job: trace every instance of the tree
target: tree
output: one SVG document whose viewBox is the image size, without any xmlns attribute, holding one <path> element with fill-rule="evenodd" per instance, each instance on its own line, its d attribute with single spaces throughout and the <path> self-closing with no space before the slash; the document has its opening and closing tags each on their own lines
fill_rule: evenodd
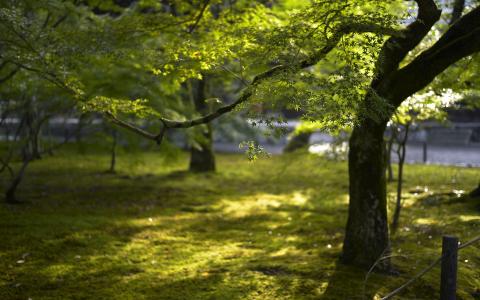
<svg viewBox="0 0 480 300">
<path fill-rule="evenodd" d="M 395 151 L 398 158 L 398 167 L 397 184 L 396 203 L 391 228 L 393 233 L 397 230 L 402 206 L 402 197 L 403 173 L 406 154 L 406 147 L 409 136 L 410 129 L 415 126 L 421 126 L 422 122 L 427 120 L 445 123 L 447 119 L 446 109 L 453 106 L 461 99 L 461 95 L 455 93 L 451 90 L 445 90 L 437 95 L 434 91 L 429 91 L 422 94 L 417 94 L 410 97 L 401 104 L 397 109 L 389 122 L 391 134 L 388 144 L 392 145 L 396 141 L 397 147 Z M 386 151 L 391 151 L 391 146 Z M 391 164 L 391 161 L 386 162 Z M 388 169 L 391 170 L 391 165 Z"/>
<path fill-rule="evenodd" d="M 76 80 L 67 82 L 55 73 L 55 68 L 44 68 L 44 57 L 26 56 L 26 63 L 9 56 L 14 65 L 24 67 L 67 89 L 81 101 L 102 112 L 114 123 L 155 142 L 161 143 L 166 131 L 177 128 L 189 128 L 208 123 L 249 103 L 261 102 L 284 107 L 286 103 L 278 103 L 278 94 L 291 95 L 288 107 L 305 110 L 305 119 L 320 121 L 326 128 L 353 127 L 349 143 L 349 211 L 342 257 L 343 262 L 369 268 L 380 259 L 378 268 L 387 271 L 392 268 L 388 255 L 390 248 L 387 218 L 384 135 L 386 126 L 396 109 L 410 96 L 423 89 L 446 69 L 463 59 L 480 51 L 480 7 L 475 7 L 455 21 L 433 44 L 419 54 L 416 47 L 428 36 L 435 24 L 445 28 L 439 21 L 441 12 L 433 0 L 414 0 L 418 7 L 417 18 L 406 27 L 399 30 L 401 20 L 398 16 L 406 9 L 404 1 L 315 1 L 293 14 L 250 1 L 237 1 L 229 10 L 214 16 L 215 10 L 203 10 L 201 21 L 198 12 L 186 1 L 180 8 L 190 12 L 179 19 L 160 9 L 153 3 L 141 2 L 152 13 L 148 16 L 128 12 L 116 21 L 96 18 L 83 10 L 86 31 L 78 31 L 83 48 L 92 55 L 67 67 Z M 104 49 L 116 49 L 128 57 L 134 57 L 132 66 L 159 76 L 164 92 L 148 96 L 163 96 L 154 111 L 142 101 L 131 101 L 132 95 L 95 90 L 78 74 L 80 69 L 100 63 L 105 67 L 115 65 Z M 191 78 L 202 79 L 200 74 L 226 66 L 228 62 L 238 66 L 237 76 L 246 84 L 236 100 L 198 118 L 187 120 L 176 102 L 167 100 L 173 93 L 164 93 L 167 88 L 176 92 L 181 83 Z M 153 133 L 124 118 L 133 112 L 143 119 L 156 119 L 160 129 Z M 318 69 L 334 64 L 336 69 L 325 76 L 318 76 Z M 49 61 L 61 61 L 55 51 L 51 50 Z M 91 38 L 95 38 L 102 47 L 92 48 Z M 134 39 L 127 43 L 119 37 L 126 34 Z M 198 34 L 193 37 L 190 33 L 192 26 Z M 132 32 L 145 32 L 149 34 L 128 35 Z M 149 55 L 152 49 L 157 50 L 156 55 Z"/>
<path fill-rule="evenodd" d="M 72 114 L 75 114 L 74 104 L 68 100 L 68 95 L 62 90 L 48 83 L 42 81 L 37 77 L 20 70 L 18 76 L 21 80 L 19 85 L 11 81 L 3 85 L 0 94 L 0 102 L 5 110 L 2 113 L 2 124 L 8 118 L 14 120 L 18 120 L 18 124 L 9 125 L 8 123 L 4 126 L 13 126 L 13 135 L 7 138 L 8 142 L 1 154 L 1 172 L 8 170 L 10 176 L 10 180 L 5 190 L 5 199 L 7 203 L 15 204 L 19 202 L 16 195 L 19 186 L 23 180 L 30 163 L 41 158 L 43 154 L 49 153 L 54 149 L 67 142 L 69 138 L 63 142 L 47 141 L 42 146 L 41 132 L 43 127 L 54 117 L 67 117 Z M 19 162 L 19 166 L 17 169 L 13 163 Z"/>
<path fill-rule="evenodd" d="M 410 51 L 423 39 L 440 17 L 440 12 L 433 1 L 422 1 L 418 0 L 419 11 L 417 20 L 408 27 L 403 38 L 391 38 L 385 43 L 380 56 L 380 60 L 376 78 L 372 83 L 372 89 L 376 93 L 368 95 L 367 100 L 379 96 L 395 109 L 407 98 L 426 86 L 437 76 L 451 65 L 463 58 L 480 51 L 480 6 L 474 9 L 453 24 L 436 43 L 413 59 L 409 64 L 400 68 L 399 65 Z M 349 218 L 344 246 L 344 261 L 353 262 L 366 266 L 385 252 L 389 247 L 388 236 L 388 228 L 386 220 L 385 181 L 383 161 L 383 135 L 388 119 L 384 118 L 378 121 L 367 119 L 359 123 L 355 128 L 350 141 L 350 154 L 349 158 L 350 176 L 350 203 Z"/>
</svg>

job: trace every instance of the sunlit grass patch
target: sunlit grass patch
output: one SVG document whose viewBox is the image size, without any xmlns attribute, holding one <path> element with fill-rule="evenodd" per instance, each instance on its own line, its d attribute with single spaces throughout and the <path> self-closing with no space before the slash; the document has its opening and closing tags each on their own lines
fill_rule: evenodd
<svg viewBox="0 0 480 300">
<path fill-rule="evenodd" d="M 397 278 L 373 273 L 365 284 L 365 272 L 339 264 L 348 206 L 348 185 L 346 164 L 300 153 L 263 159 L 252 164 L 239 155 L 218 155 L 219 171 L 214 174 L 190 174 L 184 171 L 189 163 L 185 154 L 172 161 L 154 153 L 120 155 L 117 175 L 103 173 L 108 165 L 108 155 L 78 154 L 66 151 L 34 163 L 18 195 L 29 202 L 24 205 L 11 207 L 2 205 L 0 209 L 0 270 L 0 299 L 170 299 L 346 299 L 362 299 L 363 290 L 371 299 L 375 294 L 383 295 L 425 266 L 439 254 L 442 234 L 455 234 L 465 241 L 480 232 L 479 203 L 451 195 L 452 190 L 467 190 L 475 186 L 480 176 L 479 169 L 411 165 L 406 167 L 405 196 L 399 231 L 392 239 L 394 262 L 402 274 Z M 480 284 L 479 245 L 460 252 L 459 287 L 461 299 L 473 299 L 471 294 Z M 438 296 L 438 269 L 404 292 L 403 299 L 431 299 Z M 392 199 L 396 185 L 390 184 L 389 192 Z"/>
</svg>

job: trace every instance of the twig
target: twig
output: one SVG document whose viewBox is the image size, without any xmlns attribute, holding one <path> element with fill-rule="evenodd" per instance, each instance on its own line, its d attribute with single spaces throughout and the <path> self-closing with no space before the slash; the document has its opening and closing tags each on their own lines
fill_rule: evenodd
<svg viewBox="0 0 480 300">
<path fill-rule="evenodd" d="M 205 11 L 209 4 L 210 0 L 206 0 L 199 14 L 196 19 L 194 24 L 189 27 L 188 33 L 193 33 L 193 32 L 199 23 L 202 18 Z"/>
<path fill-rule="evenodd" d="M 243 85 L 248 86 L 249 84 L 242 76 L 234 72 L 228 68 L 224 66 L 220 66 L 222 69 L 231 74 L 236 78 L 241 81 Z"/>
</svg>

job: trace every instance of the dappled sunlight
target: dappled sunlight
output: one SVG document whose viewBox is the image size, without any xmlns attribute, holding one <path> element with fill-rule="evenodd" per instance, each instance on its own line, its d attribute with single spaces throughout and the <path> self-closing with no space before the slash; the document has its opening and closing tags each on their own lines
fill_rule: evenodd
<svg viewBox="0 0 480 300">
<path fill-rule="evenodd" d="M 308 197 L 305 195 L 299 192 L 294 192 L 290 200 L 293 205 L 302 206 L 306 204 L 308 200 Z"/>
<path fill-rule="evenodd" d="M 480 225 L 480 215 L 460 215 L 458 218 L 463 222 L 468 222 L 475 221 L 479 222 L 478 225 L 479 227 Z"/>
<path fill-rule="evenodd" d="M 290 205 L 300 209 L 308 203 L 309 199 L 303 193 L 295 192 L 291 194 L 271 195 L 273 194 L 259 194 L 232 200 L 226 199 L 220 201 L 218 205 L 224 214 L 231 217 L 237 217 L 235 218 L 243 217 L 254 214 L 259 214 L 274 209 L 278 209 L 285 205 Z M 277 211 L 278 215 L 282 213 Z"/>
<path fill-rule="evenodd" d="M 281 206 L 285 201 L 286 196 L 282 196 L 263 194 L 265 195 L 251 196 L 239 201 L 235 200 L 224 200 L 220 202 L 223 204 L 223 210 L 225 214 L 230 215 L 234 217 L 243 217 L 250 214 L 268 210 L 272 208 L 277 208 Z"/>
<path fill-rule="evenodd" d="M 420 225 L 435 225 L 439 223 L 439 221 L 435 219 L 431 218 L 418 218 L 414 220 L 414 223 Z"/>
<path fill-rule="evenodd" d="M 438 299 L 447 284 L 457 283 L 459 300 L 480 298 L 480 237 L 474 238 L 480 230 L 480 76 L 480 0 L 74 0 L 0 0 L 0 183 L 3 200 L 0 204 L 0 300 L 114 299 L 123 300 L 248 300 L 379 299 L 448 249 L 446 235 L 459 239 L 458 280 L 445 275 L 448 254 L 442 255 L 442 282 L 439 290 L 439 268 L 414 281 L 398 298 L 413 299 Z"/>
<path fill-rule="evenodd" d="M 305 253 L 305 251 L 304 250 L 300 250 L 296 248 L 292 247 L 285 247 L 277 251 L 270 253 L 270 256 L 273 257 L 279 257 L 287 255 L 298 256 L 304 255 Z M 295 240 L 291 240 L 290 238 L 290 242 L 292 242 Z"/>
<path fill-rule="evenodd" d="M 82 257 L 76 256 L 74 260 L 73 260 L 69 263 L 56 263 L 49 266 L 47 266 L 41 270 L 39 271 L 44 275 L 42 276 L 48 277 L 52 279 L 61 278 L 67 275 L 75 269 L 75 264 L 79 264 L 78 260 Z"/>
<path fill-rule="evenodd" d="M 344 163 L 324 162 L 321 158 L 308 156 L 297 165 L 281 166 L 292 157 L 276 157 L 253 165 L 240 156 L 218 156 L 223 172 L 207 175 L 178 172 L 178 165 L 172 164 L 164 172 L 140 163 L 136 164 L 136 172 L 128 176 L 121 169 L 117 175 L 93 176 L 96 164 L 94 156 L 82 162 L 83 167 L 77 172 L 75 163 L 65 158 L 66 169 L 60 164 L 54 166 L 59 173 L 45 171 L 49 166 L 47 158 L 35 166 L 26 192 L 34 194 L 45 190 L 47 195 L 39 196 L 35 205 L 16 208 L 24 214 L 20 219 L 5 211 L 0 211 L 0 223 L 11 227 L 0 227 L 5 244 L 0 249 L 0 266 L 9 274 L 0 278 L 0 286 L 25 298 L 82 290 L 82 297 L 92 289 L 98 290 L 99 299 L 111 299 L 120 294 L 132 298 L 140 293 L 149 299 L 178 299 L 265 299 L 323 297 L 327 299 L 350 299 L 359 295 L 363 288 L 364 272 L 336 264 L 341 251 L 348 206 L 348 187 L 338 173 L 344 171 Z M 404 208 L 398 234 L 393 238 L 394 254 L 408 258 L 394 257 L 395 264 L 405 273 L 416 272 L 411 266 L 425 264 L 426 258 L 437 252 L 443 231 L 456 233 L 463 238 L 474 234 L 479 219 L 471 204 L 455 204 L 456 214 L 447 212 L 445 202 L 422 203 L 419 196 L 407 195 L 406 201 L 416 202 Z M 466 248 L 462 255 L 463 275 L 459 275 L 462 285 L 470 288 L 479 282 L 474 273 L 480 263 L 472 251 Z M 367 295 L 379 290 L 386 291 L 402 281 L 375 275 L 368 282 Z M 76 183 L 74 192 L 63 188 L 70 182 Z M 30 254 L 21 265 L 17 263 L 25 252 Z M 160 159 L 149 156 L 155 163 L 162 164 Z M 473 177 L 479 171 L 469 170 Z M 429 192 L 437 190 L 429 186 Z M 20 283 L 23 289 L 15 288 Z M 346 281 L 350 289 L 345 290 Z"/>
<path fill-rule="evenodd" d="M 349 196 L 346 194 L 343 195 L 339 197 L 337 197 L 335 202 L 338 204 L 341 204 L 348 205 L 349 200 Z"/>
</svg>

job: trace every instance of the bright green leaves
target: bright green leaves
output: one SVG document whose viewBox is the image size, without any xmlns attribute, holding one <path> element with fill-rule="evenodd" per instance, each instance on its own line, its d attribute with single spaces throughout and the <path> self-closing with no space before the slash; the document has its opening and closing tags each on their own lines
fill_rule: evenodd
<svg viewBox="0 0 480 300">
<path fill-rule="evenodd" d="M 148 107 L 148 101 L 144 99 L 131 100 L 125 99 L 119 99 L 102 96 L 96 96 L 91 99 L 87 102 L 81 103 L 80 108 L 85 112 L 106 112 L 110 113 L 114 115 L 123 114 L 131 114 L 137 117 L 145 119 L 151 117 L 158 117 L 158 113 L 153 110 L 149 105 Z"/>
<path fill-rule="evenodd" d="M 252 141 L 248 141 L 240 143 L 239 148 L 244 149 L 248 159 L 251 161 L 254 161 L 262 157 L 269 157 L 270 155 L 263 147 Z"/>
<path fill-rule="evenodd" d="M 463 94 L 456 93 L 449 89 L 444 89 L 441 94 L 437 94 L 433 91 L 429 91 L 422 94 L 417 94 L 410 97 L 402 103 L 402 104 L 396 111 L 392 118 L 392 122 L 400 125 L 415 124 L 422 121 L 431 120 L 442 122 L 446 121 L 447 115 L 445 109 L 454 106 L 463 98 Z"/>
<path fill-rule="evenodd" d="M 52 4 L 37 4 L 30 21 L 24 17 L 27 6 L 7 7 L 4 18 L 12 29 L 5 35 L 14 38 L 16 30 L 20 31 L 29 43 L 22 41 L 8 45 L 6 55 L 13 58 L 15 54 L 20 54 L 19 60 L 34 68 L 40 76 L 66 86 L 81 97 L 87 110 L 135 114 L 140 118 L 157 115 L 182 119 L 193 117 L 191 105 L 185 99 L 185 89 L 191 79 L 212 78 L 209 97 L 219 98 L 227 94 L 232 98 L 248 85 L 253 76 L 276 65 L 288 66 L 285 71 L 255 86 L 251 102 L 257 102 L 267 109 L 288 108 L 303 112 L 306 120 L 313 120 L 331 130 L 352 126 L 360 116 L 358 108 L 368 92 L 369 84 L 374 75 L 374 62 L 384 37 L 380 34 L 350 33 L 337 40 L 338 31 L 357 23 L 381 26 L 387 28 L 393 27 L 397 20 L 389 11 L 392 1 L 314 1 L 307 5 L 309 1 L 285 1 L 271 7 L 259 1 L 237 1 L 229 3 L 222 1 L 175 1 L 175 6 L 157 1 L 143 0 L 122 8 L 111 1 L 88 0 L 82 5 L 52 0 Z M 331 44 L 336 48 L 313 67 L 301 69 L 300 62 L 310 59 L 321 49 Z M 53 26 L 62 15 L 68 16 L 60 26 Z M 53 17 L 42 30 L 42 24 L 50 12 Z M 130 99 L 148 99 L 148 101 L 138 101 Z M 29 1 L 21 0 L 26 5 Z"/>
<path fill-rule="evenodd" d="M 396 27 L 397 16 L 389 13 L 390 3 L 378 3 L 374 1 L 314 1 L 311 5 L 287 17 L 285 21 L 273 31 L 267 32 L 263 41 L 268 41 L 260 51 L 262 59 L 266 57 L 276 64 L 283 64 L 291 67 L 258 87 L 254 96 L 254 100 L 267 103 L 268 107 L 286 108 L 303 111 L 306 120 L 316 121 L 330 131 L 337 131 L 342 128 L 350 127 L 359 119 L 367 116 L 359 109 L 369 91 L 370 84 L 375 75 L 375 63 L 382 44 L 386 38 L 381 32 L 371 33 L 352 33 L 344 35 L 337 42 L 339 31 L 358 24 L 391 29 Z M 332 45 L 333 49 L 313 67 L 303 70 L 299 66 L 300 62 L 312 60 L 320 49 L 324 49 Z M 371 114 L 384 116 L 388 111 L 384 101 L 380 98 Z"/>
</svg>

